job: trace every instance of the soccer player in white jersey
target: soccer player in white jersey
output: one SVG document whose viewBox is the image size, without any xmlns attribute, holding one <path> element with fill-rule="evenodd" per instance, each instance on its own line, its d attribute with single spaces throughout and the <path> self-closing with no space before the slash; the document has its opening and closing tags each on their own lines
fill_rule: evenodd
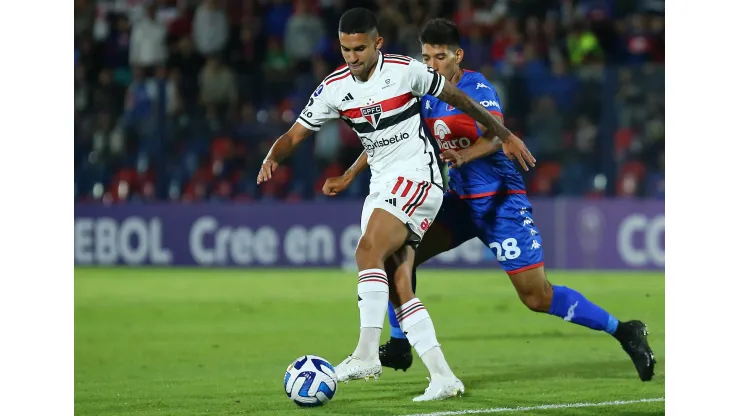
<svg viewBox="0 0 740 416">
<path fill-rule="evenodd" d="M 443 199 L 442 180 L 434 150 L 421 124 L 420 99 L 428 93 L 464 112 L 486 127 L 489 140 L 497 136 L 510 147 L 521 162 L 534 166 L 534 159 L 522 141 L 514 135 L 486 109 L 426 65 L 406 56 L 385 54 L 380 51 L 383 40 L 378 34 L 376 20 L 372 12 L 363 8 L 354 8 L 342 15 L 339 24 L 339 41 L 346 64 L 325 78 L 312 95 L 294 125 L 276 141 L 265 158 L 257 179 L 258 184 L 270 179 L 279 162 L 285 159 L 299 143 L 330 119 L 341 118 L 357 133 L 366 150 L 371 171 L 370 192 L 365 201 L 361 218 L 362 233 L 355 255 L 359 271 L 358 288 L 358 305 L 360 313 L 360 336 L 355 351 L 335 368 L 340 381 L 376 378 L 382 373 L 378 352 L 388 299 L 394 305 L 408 339 L 430 372 L 430 384 L 423 395 L 416 397 L 414 401 L 440 400 L 464 393 L 463 383 L 455 376 L 444 358 L 429 314 L 411 289 L 411 273 L 414 262 L 414 250 L 437 215 Z M 396 271 L 388 278 L 385 268 Z"/>
</svg>

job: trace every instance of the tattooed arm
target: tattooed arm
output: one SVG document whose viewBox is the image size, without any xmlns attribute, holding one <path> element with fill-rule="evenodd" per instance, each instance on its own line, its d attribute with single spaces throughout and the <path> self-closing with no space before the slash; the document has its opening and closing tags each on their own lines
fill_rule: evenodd
<svg viewBox="0 0 740 416">
<path fill-rule="evenodd" d="M 506 149 L 508 158 L 517 158 L 524 170 L 529 170 L 529 166 L 535 167 L 535 160 L 523 142 L 507 128 L 504 125 L 500 120 L 474 99 L 450 83 L 445 81 L 442 92 L 437 97 L 443 101 L 462 111 L 484 126 L 485 130 L 480 138 L 491 140 L 497 136 Z"/>
<path fill-rule="evenodd" d="M 451 82 L 446 82 L 438 98 L 465 113 L 484 126 L 487 130 L 483 133 L 483 137 L 492 138 L 497 136 L 503 142 L 507 142 L 512 134 L 508 128 L 484 107 L 471 97 L 455 86 Z"/>
</svg>

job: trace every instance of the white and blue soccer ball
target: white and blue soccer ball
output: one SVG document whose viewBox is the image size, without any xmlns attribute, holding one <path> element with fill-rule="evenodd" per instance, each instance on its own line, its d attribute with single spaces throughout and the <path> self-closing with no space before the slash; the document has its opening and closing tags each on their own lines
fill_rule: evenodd
<svg viewBox="0 0 740 416">
<path fill-rule="evenodd" d="M 336 391 L 338 384 L 337 376 L 333 367 L 328 361 L 323 358 L 313 355 L 306 355 L 298 358 L 287 368 L 284 379 L 284 389 L 289 398 L 297 405 L 303 407 L 314 407 L 321 406 L 329 402 L 333 397 Z"/>
</svg>

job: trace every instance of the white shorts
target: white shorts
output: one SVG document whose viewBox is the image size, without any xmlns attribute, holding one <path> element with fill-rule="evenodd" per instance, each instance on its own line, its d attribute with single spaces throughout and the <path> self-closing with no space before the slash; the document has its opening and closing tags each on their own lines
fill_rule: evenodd
<svg viewBox="0 0 740 416">
<path fill-rule="evenodd" d="M 423 238 L 424 234 L 434 220 L 441 206 L 444 192 L 436 185 L 422 179 L 413 179 L 400 176 L 397 181 L 388 183 L 388 185 L 378 192 L 372 193 L 366 197 L 363 208 L 361 220 L 361 232 L 365 233 L 369 219 L 374 209 L 379 208 L 392 214 L 404 223 L 415 236 L 410 236 L 411 241 L 417 243 Z"/>
</svg>

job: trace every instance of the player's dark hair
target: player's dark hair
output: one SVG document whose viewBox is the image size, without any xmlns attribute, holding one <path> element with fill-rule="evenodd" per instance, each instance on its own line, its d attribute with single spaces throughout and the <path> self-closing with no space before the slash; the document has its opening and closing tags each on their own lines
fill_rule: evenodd
<svg viewBox="0 0 740 416">
<path fill-rule="evenodd" d="M 339 32 L 350 34 L 370 33 L 377 30 L 377 21 L 373 12 L 365 8 L 352 8 L 342 15 L 339 21 Z"/>
<path fill-rule="evenodd" d="M 453 50 L 458 48 L 460 45 L 460 34 L 457 27 L 452 21 L 442 18 L 435 18 L 427 22 L 422 29 L 419 36 L 419 40 L 421 44 L 440 45 L 446 45 Z"/>
</svg>

